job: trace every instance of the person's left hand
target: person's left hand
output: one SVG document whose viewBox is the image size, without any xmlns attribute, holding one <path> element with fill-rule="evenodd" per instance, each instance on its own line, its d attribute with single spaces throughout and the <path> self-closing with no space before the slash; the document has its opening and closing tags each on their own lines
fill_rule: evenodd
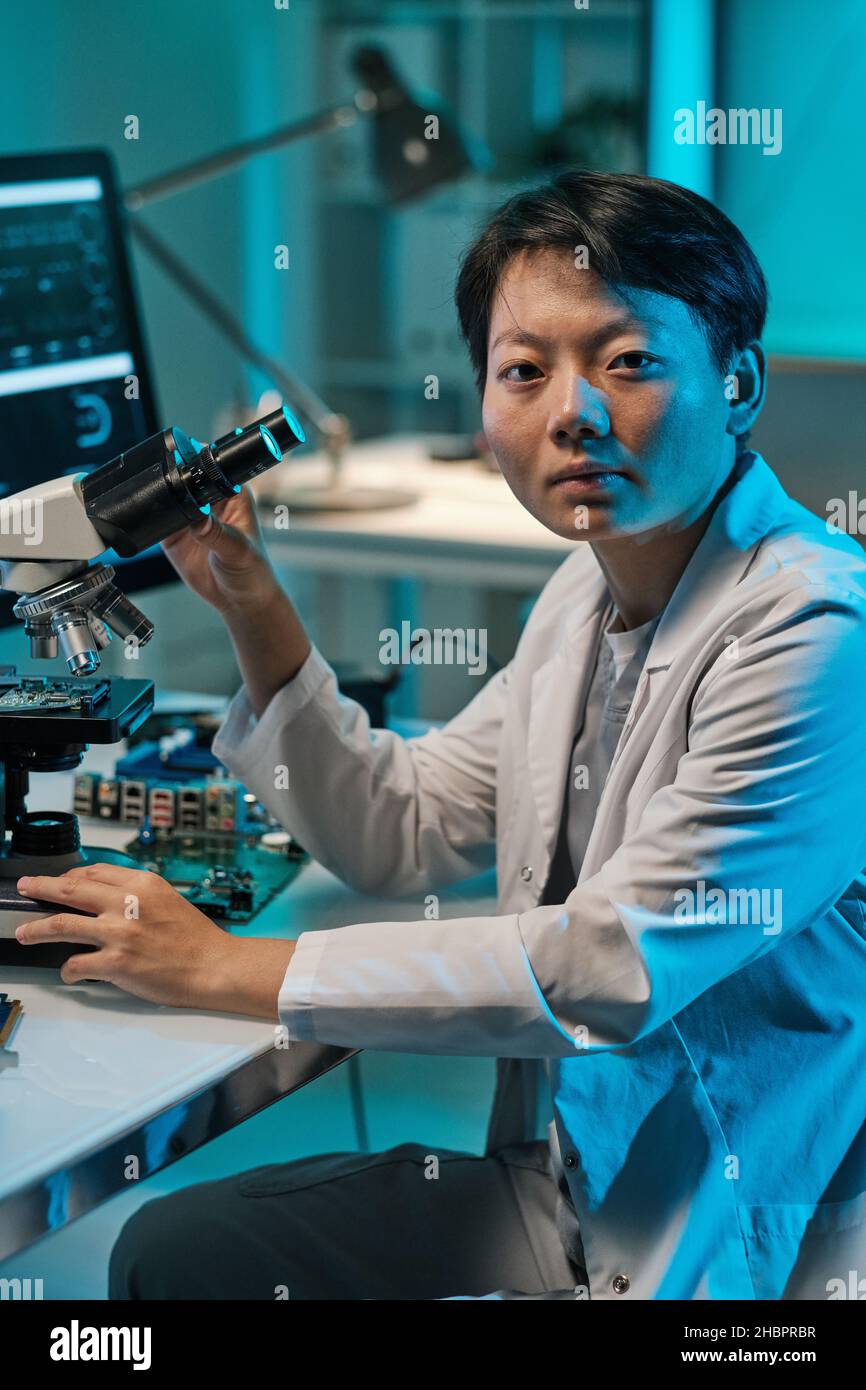
<svg viewBox="0 0 866 1390">
<path fill-rule="evenodd" d="M 272 1018 L 277 1017 L 277 995 L 294 947 L 290 941 L 232 938 L 155 873 L 102 863 L 74 868 L 59 876 L 29 876 L 18 880 L 18 890 L 31 897 L 61 904 L 64 910 L 52 916 L 24 923 L 15 932 L 21 945 L 68 942 L 89 944 L 99 949 L 71 956 L 61 967 L 61 977 L 66 984 L 92 979 L 110 982 L 136 996 L 165 1006 L 220 1009 Z"/>
</svg>

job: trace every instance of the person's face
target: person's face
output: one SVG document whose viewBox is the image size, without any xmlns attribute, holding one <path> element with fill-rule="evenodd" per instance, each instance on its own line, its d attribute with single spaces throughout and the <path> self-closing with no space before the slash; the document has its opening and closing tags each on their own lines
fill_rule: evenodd
<svg viewBox="0 0 866 1390">
<path fill-rule="evenodd" d="M 713 362 L 705 336 L 681 300 L 654 292 L 628 289 L 618 293 L 590 270 L 576 268 L 569 250 L 517 254 L 507 265 L 492 299 L 487 375 L 482 407 L 484 433 L 510 487 L 525 509 L 561 537 L 594 541 L 686 527 L 704 511 L 734 464 L 735 440 L 725 427 L 729 417 L 724 376 Z"/>
</svg>

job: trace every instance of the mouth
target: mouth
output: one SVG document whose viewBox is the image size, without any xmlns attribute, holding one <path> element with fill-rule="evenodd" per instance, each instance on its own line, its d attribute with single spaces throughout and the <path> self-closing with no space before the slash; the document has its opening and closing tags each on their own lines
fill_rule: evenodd
<svg viewBox="0 0 866 1390">
<path fill-rule="evenodd" d="M 593 462 L 572 465 L 558 474 L 550 480 L 550 487 L 569 491 L 598 489 L 610 486 L 623 476 L 622 473 L 605 465 Z"/>
</svg>

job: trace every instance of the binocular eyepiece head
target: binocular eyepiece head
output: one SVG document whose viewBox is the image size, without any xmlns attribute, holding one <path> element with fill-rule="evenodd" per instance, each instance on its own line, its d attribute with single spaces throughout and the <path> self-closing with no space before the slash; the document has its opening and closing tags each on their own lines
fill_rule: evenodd
<svg viewBox="0 0 866 1390">
<path fill-rule="evenodd" d="M 270 468 L 305 441 L 304 430 L 285 405 L 243 429 L 239 428 L 210 444 L 201 445 L 174 426 L 156 434 L 86 476 L 80 485 L 87 517 L 109 546 L 125 557 L 133 556 L 189 525 L 196 524 L 211 505 L 239 491 L 242 484 Z"/>
<path fill-rule="evenodd" d="M 173 426 L 147 439 L 90 473 L 77 483 L 88 519 L 106 545 L 129 558 L 183 529 L 201 521 L 212 505 L 240 491 L 242 484 L 277 464 L 288 452 L 305 442 L 304 431 L 295 416 L 284 406 L 264 417 L 205 446 Z M 24 622 L 33 657 L 52 658 L 62 654 L 72 675 L 90 675 L 100 666 L 99 651 L 111 642 L 112 632 L 137 649 L 151 639 L 154 624 L 116 587 L 113 567 L 99 564 L 18 599 L 12 611 Z"/>
</svg>

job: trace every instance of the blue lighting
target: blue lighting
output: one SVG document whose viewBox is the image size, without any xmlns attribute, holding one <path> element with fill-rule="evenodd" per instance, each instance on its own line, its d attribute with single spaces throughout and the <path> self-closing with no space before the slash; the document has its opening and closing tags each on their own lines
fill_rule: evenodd
<svg viewBox="0 0 866 1390">
<path fill-rule="evenodd" d="M 297 417 L 283 404 L 283 413 L 288 424 L 300 442 L 302 443 L 306 442 L 305 433 Z"/>
<path fill-rule="evenodd" d="M 281 460 L 282 454 L 278 444 L 274 437 L 265 425 L 259 425 L 260 433 L 266 445 L 273 456 L 277 461 Z"/>
<path fill-rule="evenodd" d="M 48 1195 L 46 1218 L 49 1230 L 58 1230 L 68 1223 L 69 1217 L 69 1201 L 70 1179 L 67 1169 L 52 1175 L 46 1179 L 44 1185 Z"/>
<path fill-rule="evenodd" d="M 655 0 L 651 13 L 653 62 L 650 77 L 647 147 L 648 174 L 677 182 L 709 198 L 713 197 L 713 147 L 699 144 L 677 145 L 673 138 L 675 112 L 680 108 L 694 108 L 696 101 L 703 98 L 712 107 L 715 98 L 714 43 L 714 11 L 712 0 Z"/>
<path fill-rule="evenodd" d="M 145 1127 L 144 1139 L 146 1171 L 145 1176 L 164 1166 L 177 1151 L 172 1148 L 172 1140 L 181 1133 L 190 1113 L 190 1104 L 186 1102 L 169 1111 L 156 1116 Z"/>
<path fill-rule="evenodd" d="M 210 514 L 211 507 L 209 503 L 198 507 L 202 514 L 206 516 Z"/>
</svg>

